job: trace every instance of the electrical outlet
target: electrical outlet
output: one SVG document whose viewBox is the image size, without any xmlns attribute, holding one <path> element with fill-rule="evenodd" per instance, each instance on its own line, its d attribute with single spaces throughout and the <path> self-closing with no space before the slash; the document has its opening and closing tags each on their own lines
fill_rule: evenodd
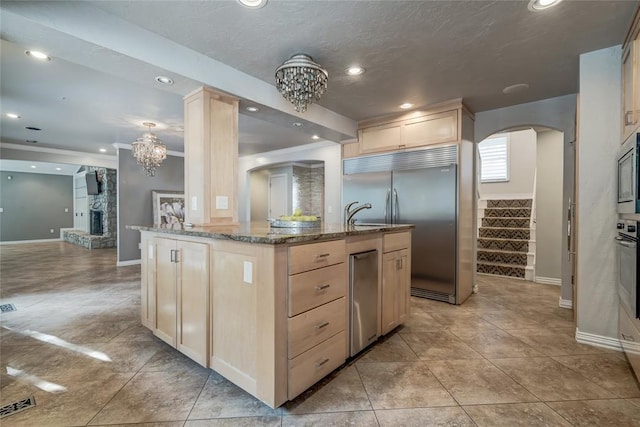
<svg viewBox="0 0 640 427">
<path fill-rule="evenodd" d="M 138 249 L 141 250 L 141 244 L 139 241 L 138 245 Z"/>
<path fill-rule="evenodd" d="M 246 261 L 244 261 L 244 265 L 243 278 L 244 282 L 247 283 L 251 284 L 252 282 L 252 272 L 253 266 L 252 262 Z"/>
<path fill-rule="evenodd" d="M 50 233 L 54 233 L 54 229 L 52 229 L 54 228 L 50 229 Z"/>
<path fill-rule="evenodd" d="M 64 211 L 65 212 L 69 212 L 69 208 L 65 208 Z"/>
<path fill-rule="evenodd" d="M 223 210 L 228 209 L 228 197 L 226 196 L 216 196 L 215 202 L 216 204 L 216 209 Z"/>
<path fill-rule="evenodd" d="M 327 208 L 327 212 L 330 214 L 331 214 L 333 210 L 331 205 L 330 204 Z"/>
<path fill-rule="evenodd" d="M 197 209 L 197 197 L 195 196 L 194 195 L 191 199 L 191 209 L 192 211 L 196 211 Z"/>
</svg>

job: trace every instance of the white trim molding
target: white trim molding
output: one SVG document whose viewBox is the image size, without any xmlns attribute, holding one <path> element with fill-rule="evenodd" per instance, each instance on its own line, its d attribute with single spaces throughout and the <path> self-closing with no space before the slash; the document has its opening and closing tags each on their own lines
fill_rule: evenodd
<svg viewBox="0 0 640 427">
<path fill-rule="evenodd" d="M 618 351 L 623 351 L 623 348 L 621 342 L 618 338 L 614 338 L 597 335 L 584 332 L 580 332 L 577 327 L 575 337 L 577 342 L 580 343 L 594 346 Z"/>
<path fill-rule="evenodd" d="M 572 300 L 561 299 L 563 298 L 561 297 L 559 297 L 559 307 L 567 309 L 572 309 L 573 307 Z"/>
<path fill-rule="evenodd" d="M 0 242 L 0 245 L 8 245 L 19 244 L 38 243 L 59 242 L 63 240 L 59 238 L 55 238 L 53 239 L 36 239 L 32 240 L 10 241 L 6 241 Z"/>
<path fill-rule="evenodd" d="M 553 285 L 561 286 L 562 284 L 562 280 L 558 278 L 552 278 L 548 277 L 536 276 L 534 282 L 542 284 L 546 284 Z"/>
<path fill-rule="evenodd" d="M 134 259 L 136 260 L 118 261 L 116 265 L 118 267 L 137 265 L 140 265 L 141 263 L 141 259 Z"/>
</svg>

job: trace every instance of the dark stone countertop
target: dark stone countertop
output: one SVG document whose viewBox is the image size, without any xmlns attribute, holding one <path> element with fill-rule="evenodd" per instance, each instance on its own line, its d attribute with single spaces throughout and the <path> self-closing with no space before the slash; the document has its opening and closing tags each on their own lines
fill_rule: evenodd
<svg viewBox="0 0 640 427">
<path fill-rule="evenodd" d="M 348 236 L 372 234 L 384 232 L 392 232 L 412 229 L 415 225 L 409 224 L 400 224 L 396 225 L 386 224 L 365 224 L 350 226 L 344 226 L 340 224 L 323 224 L 317 228 L 280 228 L 270 227 L 267 222 L 255 222 L 251 223 L 242 223 L 236 226 L 203 226 L 185 227 L 181 224 L 139 225 L 128 225 L 126 228 L 135 230 L 214 239 L 227 240 L 258 244 L 288 244 L 344 238 Z"/>
</svg>

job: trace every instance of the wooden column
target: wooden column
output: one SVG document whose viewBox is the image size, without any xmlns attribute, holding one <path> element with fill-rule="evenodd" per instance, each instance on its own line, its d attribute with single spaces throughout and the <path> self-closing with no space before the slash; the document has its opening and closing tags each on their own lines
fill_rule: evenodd
<svg viewBox="0 0 640 427">
<path fill-rule="evenodd" d="M 237 179 L 238 163 L 238 99 L 207 88 L 201 88 L 184 97 L 185 109 L 185 137 L 184 141 L 185 153 L 185 221 L 197 225 L 234 225 L 238 223 Z"/>
</svg>

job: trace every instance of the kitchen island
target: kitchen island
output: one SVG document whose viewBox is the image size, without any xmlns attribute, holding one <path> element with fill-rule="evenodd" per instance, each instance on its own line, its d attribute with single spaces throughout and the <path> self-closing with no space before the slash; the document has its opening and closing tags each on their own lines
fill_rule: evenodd
<svg viewBox="0 0 640 427">
<path fill-rule="evenodd" d="M 141 232 L 142 288 L 141 311 L 142 323 L 158 337 L 199 363 L 216 371 L 257 398 L 274 408 L 295 397 L 344 363 L 349 355 L 349 255 L 377 249 L 378 264 L 378 327 L 377 336 L 384 335 L 405 321 L 409 316 L 412 225 L 395 225 L 379 224 L 348 226 L 325 224 L 318 228 L 299 229 L 273 228 L 264 223 L 248 223 L 236 226 L 186 227 L 180 225 L 130 226 Z"/>
</svg>

